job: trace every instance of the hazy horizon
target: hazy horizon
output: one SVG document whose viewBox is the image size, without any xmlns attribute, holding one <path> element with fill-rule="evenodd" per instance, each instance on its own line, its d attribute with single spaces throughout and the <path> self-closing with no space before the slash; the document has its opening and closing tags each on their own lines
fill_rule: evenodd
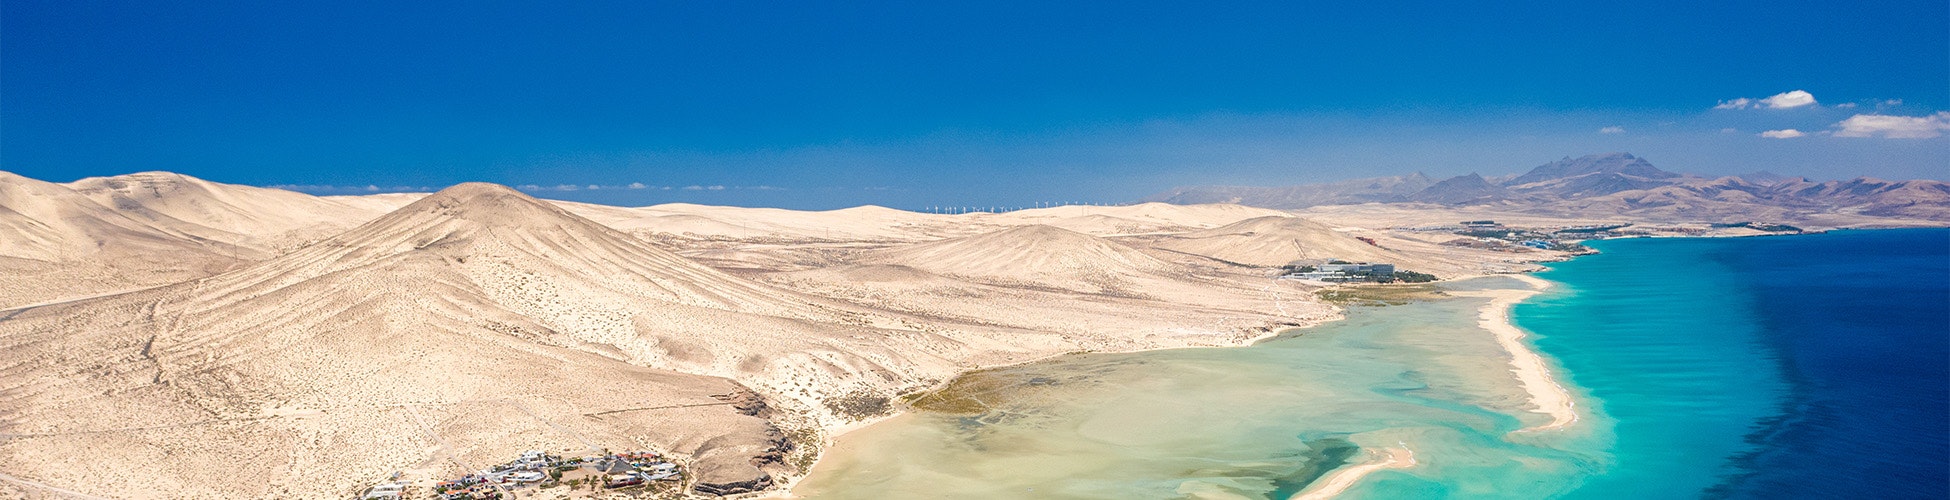
<svg viewBox="0 0 1950 500">
<path fill-rule="evenodd" d="M 1025 4 L 970 6 L 557 6 L 545 11 L 469 4 L 304 8 L 117 6 L 7 3 L 0 49 L 0 169 L 54 182 L 151 170 L 175 171 L 219 182 L 291 188 L 321 194 L 431 189 L 466 181 L 497 182 L 550 198 L 628 205 L 677 202 L 812 209 L 849 206 L 1024 205 L 1057 201 L 1117 203 L 1189 185 L 1291 185 L 1413 173 L 1507 175 L 1568 156 L 1629 151 L 1667 170 L 1713 176 L 1766 171 L 1816 179 L 1937 178 L 1949 162 L 1950 8 L 1939 2 L 1829 5 L 1497 6 L 1350 7 L 1122 5 L 1116 10 Z"/>
</svg>

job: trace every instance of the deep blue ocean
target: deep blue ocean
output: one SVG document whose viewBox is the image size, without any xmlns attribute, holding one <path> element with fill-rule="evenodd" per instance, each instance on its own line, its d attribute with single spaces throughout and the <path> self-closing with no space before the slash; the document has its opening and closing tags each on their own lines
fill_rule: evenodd
<svg viewBox="0 0 1950 500">
<path fill-rule="evenodd" d="M 1950 498 L 1950 229 L 1837 231 L 1823 234 L 1754 238 L 1631 239 L 1592 242 L 1603 253 L 1557 264 L 1539 276 L 1562 285 L 1515 308 L 1516 323 L 1536 334 L 1536 346 L 1556 360 L 1610 430 L 1606 457 L 1570 498 Z"/>
</svg>

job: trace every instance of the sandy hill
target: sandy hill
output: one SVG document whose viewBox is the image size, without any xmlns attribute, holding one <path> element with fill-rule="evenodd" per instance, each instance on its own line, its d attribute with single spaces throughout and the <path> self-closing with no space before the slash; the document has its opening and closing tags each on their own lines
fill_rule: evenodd
<svg viewBox="0 0 1950 500">
<path fill-rule="evenodd" d="M 677 228 L 690 230 L 701 236 L 719 236 L 740 239 L 754 233 L 770 238 L 833 241 L 912 241 L 942 237 L 939 231 L 952 226 L 947 219 L 938 216 L 874 206 L 865 206 L 825 211 L 805 211 L 769 208 L 728 207 L 673 203 L 632 209 L 645 216 L 654 217 L 683 216 L 669 221 L 682 223 Z M 628 224 L 657 232 L 656 219 Z"/>
<path fill-rule="evenodd" d="M 1200 186 L 1178 187 L 1146 198 L 1145 200 L 1177 204 L 1231 204 L 1284 209 L 1293 209 L 1324 205 L 1396 202 L 1431 185 L 1436 182 L 1418 171 L 1409 175 L 1345 180 L 1329 183 L 1274 187 L 1236 186 Z"/>
<path fill-rule="evenodd" d="M 1161 232 L 1183 228 L 1155 222 L 1148 222 L 1101 214 L 1088 215 L 1050 220 L 1045 225 L 1097 236 L 1140 234 Z"/>
<path fill-rule="evenodd" d="M 1154 246 L 1164 250 L 1206 257 L 1227 262 L 1256 266 L 1281 266 L 1297 261 L 1323 261 L 1329 259 L 1357 261 L 1400 262 L 1402 255 L 1366 243 L 1323 224 L 1306 219 L 1282 216 L 1253 218 L 1218 228 L 1180 234 L 1158 240 Z"/>
<path fill-rule="evenodd" d="M 1009 225 L 1032 224 L 1057 225 L 1082 218 L 1105 217 L 1115 221 L 1131 221 L 1156 227 L 1162 230 L 1177 230 L 1211 228 L 1255 217 L 1288 215 L 1281 211 L 1232 204 L 1175 205 L 1166 203 L 1150 202 L 1131 205 L 1109 206 L 1079 205 L 1022 210 L 998 214 L 976 214 L 984 222 Z"/>
<path fill-rule="evenodd" d="M 154 286 L 202 277 L 325 238 L 372 219 L 402 204 L 385 196 L 321 198 L 289 191 L 210 182 L 179 174 L 155 172 L 88 178 L 65 184 L 48 183 L 0 171 L 0 227 L 16 236 L 0 240 L 0 296 L 0 308 Z"/>
<path fill-rule="evenodd" d="M 364 204 L 352 204 L 285 190 L 216 183 L 180 174 L 164 172 L 144 172 L 117 176 L 85 178 L 66 184 L 72 190 L 118 212 L 165 227 L 187 223 L 229 237 L 225 242 L 261 249 L 293 246 L 297 243 L 333 235 L 390 211 L 386 208 Z"/>
<path fill-rule="evenodd" d="M 1116 293 L 1133 277 L 1175 272 L 1172 265 L 1155 259 L 1140 251 L 1105 239 L 1051 226 L 1027 225 L 976 235 L 888 249 L 867 257 L 871 262 L 906 266 L 938 274 L 998 283 L 1028 284 L 1104 293 Z"/>
<path fill-rule="evenodd" d="M 755 484 L 781 465 L 752 458 L 776 451 L 779 435 L 756 409 L 724 405 L 714 395 L 737 399 L 744 389 L 724 376 L 750 380 L 784 401 L 819 411 L 829 391 L 903 383 L 951 374 L 955 365 L 908 344 L 933 341 L 933 352 L 948 354 L 986 341 L 905 330 L 896 340 L 874 325 L 889 320 L 837 303 L 771 288 L 718 272 L 499 185 L 464 184 L 436 193 L 339 236 L 235 271 L 161 288 L 52 306 L 0 312 L 0 361 L 1 469 L 96 494 L 152 492 L 158 497 L 346 496 L 359 484 L 406 468 L 477 466 L 527 448 L 656 446 L 696 456 L 699 478 L 715 484 Z M 633 408 L 669 408 L 591 417 L 583 414 Z"/>
<path fill-rule="evenodd" d="M 237 236 L 162 215 L 141 218 L 105 205 L 67 187 L 0 171 L 0 239 L 0 308 L 160 285 L 205 276 L 266 255 L 262 252 L 225 243 Z"/>
<path fill-rule="evenodd" d="M 642 208 L 620 207 L 573 202 L 553 201 L 552 203 L 576 214 L 620 231 L 644 237 L 672 236 L 701 239 L 721 239 L 746 240 L 780 236 L 774 232 L 739 226 L 704 216 L 688 214 L 655 212 Z"/>
<path fill-rule="evenodd" d="M 321 196 L 320 198 L 351 207 L 369 211 L 378 214 L 388 213 L 403 207 L 428 195 L 430 193 L 379 193 L 364 195 L 343 195 Z"/>
<path fill-rule="evenodd" d="M 10 237 L 0 240 L 0 256 L 50 261 L 70 260 L 100 252 L 151 253 L 203 248 L 208 242 L 204 236 L 215 235 L 215 231 L 203 231 L 195 225 L 163 215 L 147 220 L 98 202 L 66 186 L 35 180 L 0 171 L 0 222 L 7 231 Z"/>
</svg>

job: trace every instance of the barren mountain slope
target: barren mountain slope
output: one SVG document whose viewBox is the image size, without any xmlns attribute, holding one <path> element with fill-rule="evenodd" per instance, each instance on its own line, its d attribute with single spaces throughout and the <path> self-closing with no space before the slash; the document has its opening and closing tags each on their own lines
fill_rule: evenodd
<svg viewBox="0 0 1950 500">
<path fill-rule="evenodd" d="M 157 496 L 340 496 L 356 483 L 458 451 L 462 462 L 476 464 L 527 447 L 590 443 L 614 448 L 653 445 L 699 456 L 699 473 L 709 482 L 755 481 L 762 473 L 750 458 L 774 447 L 768 425 L 720 405 L 585 417 L 581 413 L 719 402 L 707 396 L 737 392 L 732 381 L 640 367 L 646 365 L 751 379 L 817 413 L 834 390 L 875 389 L 945 376 L 982 354 L 1018 350 L 1001 342 L 971 335 L 955 340 L 920 331 L 875 329 L 875 322 L 895 322 L 840 303 L 773 289 L 714 271 L 500 186 L 472 184 L 450 188 L 335 238 L 237 271 L 148 291 L 40 308 L 0 312 L 1 415 L 5 418 L 5 470 L 99 493 L 155 491 Z M 144 466 L 165 453 L 180 458 L 170 467 Z M 238 420 L 294 411 L 304 418 Z"/>
<path fill-rule="evenodd" d="M 1148 202 L 1131 205 L 1111 206 L 1076 205 L 1014 211 L 1000 214 L 978 214 L 983 222 L 1004 225 L 1042 224 L 1060 226 L 1062 221 L 1085 217 L 1101 216 L 1153 225 L 1163 230 L 1203 229 L 1221 226 L 1250 218 L 1288 215 L 1281 211 L 1231 204 L 1176 205 L 1156 202 Z"/>
<path fill-rule="evenodd" d="M 1146 222 L 1101 214 L 1093 214 L 1082 216 L 1054 219 L 1043 223 L 1046 225 L 1095 236 L 1104 236 L 1155 233 L 1183 228 L 1152 222 Z"/>
<path fill-rule="evenodd" d="M 48 307 L 0 312 L 0 361 L 5 470 L 97 493 L 153 492 L 156 498 L 227 496 L 345 496 L 358 484 L 418 464 L 453 472 L 446 454 L 472 467 L 532 447 L 659 447 L 697 455 L 702 479 L 720 483 L 751 482 L 764 475 L 750 458 L 777 447 L 770 424 L 710 397 L 744 391 L 730 380 L 637 367 L 674 349 L 654 342 L 658 334 L 701 339 L 680 350 L 687 356 L 709 358 L 707 340 L 739 318 L 697 320 L 696 316 L 815 312 L 813 304 L 780 301 L 751 285 L 623 238 L 503 188 L 463 184 L 332 240 L 224 275 L 151 290 Z M 581 413 L 683 405 L 710 405 L 585 417 Z M 634 304 L 610 303 L 626 292 L 641 298 Z"/>
<path fill-rule="evenodd" d="M 994 284 L 1018 284 L 1053 287 L 1095 293 L 1125 293 L 1120 290 L 1130 279 L 1174 271 L 1171 265 L 1153 258 L 1139 251 L 1111 241 L 1051 226 L 1027 225 L 983 234 L 888 249 L 866 258 L 870 262 L 907 266 L 938 274 L 967 278 Z"/>
<path fill-rule="evenodd" d="M 1418 172 L 1411 175 L 1347 180 L 1320 184 L 1273 187 L 1235 186 L 1198 186 L 1180 187 L 1145 198 L 1146 200 L 1178 204 L 1233 204 L 1284 209 L 1294 209 L 1320 205 L 1351 204 L 1400 201 L 1405 197 L 1432 185 L 1435 181 Z"/>
<path fill-rule="evenodd" d="M 57 185 L 0 171 L 0 229 L 11 235 L 0 242 L 0 308 L 157 286 L 207 276 L 342 232 L 401 206 L 400 195 L 322 198 L 289 191 L 209 182 L 175 173 L 151 172 L 85 179 Z"/>
<path fill-rule="evenodd" d="M 1318 261 L 1333 259 L 1356 261 L 1401 262 L 1405 256 L 1367 243 L 1314 221 L 1292 217 L 1262 217 L 1242 221 L 1222 227 L 1170 236 L 1157 240 L 1153 245 L 1161 249 L 1211 258 L 1227 262 L 1256 266 L 1281 266 L 1297 261 Z"/>
<path fill-rule="evenodd" d="M 1175 202 L 1209 202 L 1215 193 L 1250 192 L 1258 195 L 1220 198 L 1248 205 L 1285 208 L 1308 207 L 1309 212 L 1362 210 L 1356 204 L 1377 202 L 1403 206 L 1401 211 L 1423 211 L 1448 209 L 1536 217 L 1622 219 L 1654 223 L 1785 222 L 1808 228 L 1919 226 L 1939 226 L 1950 222 L 1950 184 L 1933 180 L 1890 181 L 1870 178 L 1817 182 L 1760 172 L 1742 177 L 1709 178 L 1661 170 L 1642 158 L 1625 153 L 1607 153 L 1557 160 L 1500 181 L 1467 175 L 1444 180 L 1421 191 L 1385 199 L 1363 198 L 1374 187 L 1341 183 L 1274 188 L 1210 187 L 1178 188 L 1152 197 Z"/>
<path fill-rule="evenodd" d="M 86 178 L 66 184 L 71 189 L 119 212 L 160 225 L 180 221 L 235 236 L 224 242 L 264 250 L 288 249 L 303 243 L 331 236 L 391 211 L 387 208 L 357 203 L 352 204 L 285 190 L 215 183 L 180 174 L 165 172 L 144 172 L 117 176 Z"/>
<path fill-rule="evenodd" d="M 209 240 L 220 232 L 172 219 L 160 223 L 138 219 L 94 201 L 64 186 L 0 172 L 0 235 L 0 292 L 0 308 L 153 286 L 209 275 L 248 260 L 263 257 L 262 253 Z"/>
<path fill-rule="evenodd" d="M 941 237 L 940 231 L 953 228 L 948 219 L 933 215 L 874 206 L 864 206 L 825 211 L 804 211 L 769 208 L 742 208 L 673 203 L 630 209 L 644 216 L 677 216 L 698 236 L 720 236 L 743 239 L 753 231 L 765 238 L 795 240 L 848 241 L 916 241 Z M 658 229 L 628 222 L 615 218 L 595 217 L 607 224 L 619 224 L 635 232 Z M 707 219 L 723 226 L 704 224 Z M 726 231 L 722 235 L 713 231 Z"/>
</svg>

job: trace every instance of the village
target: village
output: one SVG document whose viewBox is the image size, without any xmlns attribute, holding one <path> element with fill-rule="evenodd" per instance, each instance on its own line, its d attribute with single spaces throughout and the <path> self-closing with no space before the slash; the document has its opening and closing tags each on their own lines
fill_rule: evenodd
<svg viewBox="0 0 1950 500">
<path fill-rule="evenodd" d="M 644 451 L 616 453 L 579 457 L 566 457 L 538 451 L 527 451 L 515 460 L 453 479 L 438 481 L 401 481 L 397 473 L 390 481 L 368 488 L 358 497 L 363 500 L 474 500 L 582 498 L 633 498 L 679 496 L 684 475 L 679 465 L 665 460 L 659 453 Z"/>
</svg>

